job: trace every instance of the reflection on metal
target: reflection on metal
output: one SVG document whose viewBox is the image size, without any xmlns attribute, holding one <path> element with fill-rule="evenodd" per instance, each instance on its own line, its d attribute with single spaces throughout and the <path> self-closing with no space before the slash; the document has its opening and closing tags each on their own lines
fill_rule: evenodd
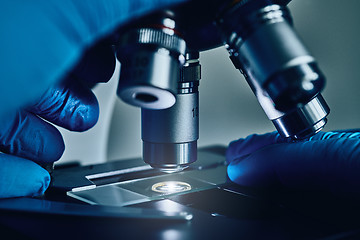
<svg viewBox="0 0 360 240">
<path fill-rule="evenodd" d="M 152 189 L 152 191 L 161 193 L 166 194 L 176 193 L 183 192 L 191 190 L 191 185 L 187 183 L 178 181 L 167 181 L 163 182 L 160 182 L 153 185 L 151 189 Z"/>
</svg>

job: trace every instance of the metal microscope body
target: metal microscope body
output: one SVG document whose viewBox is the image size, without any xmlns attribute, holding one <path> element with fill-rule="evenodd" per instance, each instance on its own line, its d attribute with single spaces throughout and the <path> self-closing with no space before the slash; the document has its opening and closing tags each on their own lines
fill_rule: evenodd
<svg viewBox="0 0 360 240">
<path fill-rule="evenodd" d="M 304 46 L 292 27 L 292 20 L 286 5 L 291 1 L 275 0 L 243 0 L 227 1 L 213 0 L 209 1 L 194 0 L 142 17 L 120 29 L 117 47 L 117 57 L 122 65 L 117 95 L 128 103 L 142 108 L 142 132 L 144 161 L 154 167 L 166 172 L 175 172 L 183 169 L 196 160 L 196 143 L 198 139 L 198 108 L 198 88 L 200 76 L 200 65 L 198 59 L 198 52 L 224 45 L 227 47 L 232 62 L 243 74 L 268 117 L 282 136 L 296 140 L 311 136 L 321 130 L 327 122 L 326 117 L 330 110 L 320 93 L 325 86 L 325 78 L 318 67 L 315 60 Z"/>
</svg>

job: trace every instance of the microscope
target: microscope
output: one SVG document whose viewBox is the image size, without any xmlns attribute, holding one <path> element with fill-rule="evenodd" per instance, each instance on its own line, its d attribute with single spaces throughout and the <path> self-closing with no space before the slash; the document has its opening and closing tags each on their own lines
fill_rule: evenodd
<svg viewBox="0 0 360 240">
<path fill-rule="evenodd" d="M 28 198 L 6 199 L 0 200 L 0 222 L 11 229 L 19 229 L 37 239 L 48 238 L 49 234 L 62 239 L 74 236 L 81 238 L 117 239 L 121 237 L 135 239 L 235 239 L 276 239 L 341 238 L 355 235 L 358 239 L 359 223 L 353 221 L 359 214 L 358 200 L 352 204 L 347 200 L 345 205 L 328 195 L 323 198 L 317 198 L 320 191 L 288 191 L 286 187 L 259 186 L 249 187 L 236 184 L 228 180 L 225 154 L 226 146 L 210 146 L 197 149 L 197 142 L 199 135 L 199 86 L 201 75 L 199 52 L 225 45 L 233 64 L 244 76 L 266 114 L 282 137 L 297 141 L 314 135 L 325 126 L 329 108 L 320 93 L 324 86 L 325 80 L 315 61 L 294 31 L 286 0 L 190 0 L 185 3 L 141 17 L 120 28 L 116 40 L 116 55 L 122 66 L 117 93 L 120 98 L 132 105 L 141 107 L 143 151 L 143 158 L 121 159 L 101 164 L 55 168 L 51 176 L 51 185 L 42 199 Z"/>
<path fill-rule="evenodd" d="M 329 108 L 320 93 L 324 86 L 325 80 L 314 59 L 305 48 L 293 30 L 290 16 L 286 4 L 290 1 L 270 0 L 254 0 L 228 1 L 212 0 L 206 1 L 206 9 L 202 0 L 193 0 L 137 19 L 120 28 L 116 37 L 116 55 L 121 64 L 120 78 L 117 91 L 117 95 L 126 102 L 135 106 L 141 107 L 143 151 L 142 158 L 114 161 L 101 164 L 55 169 L 52 175 L 51 185 L 46 197 L 55 196 L 55 200 L 65 196 L 66 201 L 78 201 L 92 205 L 120 207 L 122 213 L 135 218 L 175 219 L 186 222 L 196 216 L 198 210 L 206 212 L 204 219 L 221 216 L 239 219 L 256 216 L 258 209 L 274 212 L 275 207 L 265 207 L 253 199 L 262 198 L 263 192 L 257 193 L 229 181 L 225 156 L 226 146 L 219 145 L 197 148 L 197 141 L 199 137 L 199 86 L 201 75 L 199 52 L 225 45 L 235 67 L 241 71 L 268 117 L 273 123 L 282 137 L 295 141 L 309 137 L 321 130 L 325 126 Z M 128 208 L 140 208 L 137 213 L 128 212 Z M 150 209 L 151 216 L 144 214 L 143 209 Z M 184 231 L 193 230 L 190 224 Z M 194 229 L 202 225 L 194 224 Z M 276 212 L 283 211 L 277 208 Z"/>
<path fill-rule="evenodd" d="M 135 106 L 141 107 L 143 151 L 143 160 L 152 167 L 168 173 L 181 171 L 197 160 L 197 142 L 199 134 L 199 103 L 198 90 L 201 71 L 199 60 L 199 52 L 225 45 L 229 53 L 231 62 L 244 76 L 264 111 L 282 137 L 297 141 L 312 136 L 321 130 L 326 123 L 329 108 L 321 94 L 325 84 L 325 79 L 316 62 L 294 31 L 290 14 L 286 6 L 291 1 L 287 0 L 229 0 L 225 1 L 215 0 L 207 1 L 193 0 L 186 3 L 148 15 L 130 23 L 119 31 L 116 55 L 121 64 L 121 71 L 117 94 L 125 102 Z"/>
</svg>

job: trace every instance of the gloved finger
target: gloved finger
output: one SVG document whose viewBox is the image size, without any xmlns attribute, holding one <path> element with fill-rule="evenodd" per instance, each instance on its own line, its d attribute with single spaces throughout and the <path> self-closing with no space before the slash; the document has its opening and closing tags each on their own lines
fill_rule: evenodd
<svg viewBox="0 0 360 240">
<path fill-rule="evenodd" d="M 290 141 L 290 140 L 282 138 L 279 134 L 278 132 L 270 132 L 272 133 L 268 133 L 260 135 L 256 134 L 250 135 L 244 139 L 239 139 L 230 143 L 228 149 L 227 147 L 226 155 L 226 159 L 228 163 L 229 163 L 235 159 L 245 156 L 255 151 L 264 147 L 272 144 Z"/>
<path fill-rule="evenodd" d="M 281 137 L 277 132 L 273 132 L 260 135 L 255 134 L 251 135 L 244 139 L 237 140 L 230 143 L 226 153 L 226 157 L 228 164 L 235 159 L 248 155 L 257 150 L 269 145 L 281 143 L 287 143 L 294 142 L 290 139 Z M 360 132 L 358 132 L 343 130 L 345 131 L 327 132 L 320 132 L 313 136 L 307 139 L 301 141 L 314 141 L 330 139 L 347 138 L 356 138 L 360 139 Z"/>
<path fill-rule="evenodd" d="M 87 51 L 79 63 L 63 82 L 49 89 L 36 104 L 27 109 L 32 112 L 57 125 L 72 131 L 84 131 L 95 125 L 98 119 L 99 112 L 99 108 L 97 100 L 95 96 L 89 88 L 100 82 L 107 82 L 111 77 L 115 68 L 115 57 L 111 45 L 106 42 L 102 42 Z"/>
<path fill-rule="evenodd" d="M 61 134 L 55 127 L 36 116 L 25 111 L 7 115 L 6 117 L 0 118 L 0 151 L 9 154 L 39 162 L 53 162 L 59 159 L 64 151 L 64 143 Z M 1 170 L 3 167 L 1 164 L 0 166 Z"/>
<path fill-rule="evenodd" d="M 38 196 L 43 194 L 48 187 L 50 183 L 50 177 L 49 173 L 37 164 L 29 160 L 6 154 L 0 153 L 0 198 L 4 198 L 26 196 Z"/>
<path fill-rule="evenodd" d="M 283 143 L 271 145 L 260 149 L 248 155 L 233 160 L 228 167 L 228 176 L 232 181 L 245 186 L 280 186 L 288 188 L 306 190 L 324 190 L 339 194 L 344 193 L 360 193 L 360 142 L 358 138 L 331 138 L 326 140 L 316 141 L 307 141 L 292 143 Z"/>
<path fill-rule="evenodd" d="M 5 114 L 12 109 L 17 109 L 27 103 L 35 101 L 51 86 L 65 77 L 79 60 L 85 50 L 114 31 L 121 25 L 137 17 L 168 5 L 185 1 L 183 0 L 116 0 L 76 1 L 72 0 L 60 1 L 55 0 L 26 2 L 18 0 L 11 1 L 0 1 L 0 31 L 7 34 L 2 34 L 0 48 L 0 76 L 2 83 L 0 90 L 0 103 L 4 103 L 0 109 L 0 116 Z"/>
<path fill-rule="evenodd" d="M 90 89 L 81 82 L 76 79 L 67 79 L 67 81 L 59 84 L 49 89 L 45 93 L 37 103 L 30 107 L 28 107 L 28 110 L 57 125 L 72 131 L 84 131 L 95 125 L 99 116 L 99 105 L 96 97 Z"/>
<path fill-rule="evenodd" d="M 85 53 L 79 62 L 69 75 L 70 80 L 75 78 L 81 81 L 89 88 L 91 88 L 100 82 L 106 83 L 112 76 L 114 72 L 116 63 L 115 56 L 110 42 L 103 41 L 88 49 Z"/>
</svg>

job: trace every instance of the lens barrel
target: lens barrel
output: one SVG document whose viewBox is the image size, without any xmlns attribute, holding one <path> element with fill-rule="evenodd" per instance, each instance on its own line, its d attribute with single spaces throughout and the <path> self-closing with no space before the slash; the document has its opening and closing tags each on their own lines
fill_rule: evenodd
<svg viewBox="0 0 360 240">
<path fill-rule="evenodd" d="M 325 78 L 319 69 L 315 60 L 305 47 L 291 26 L 292 22 L 288 9 L 284 6 L 275 4 L 267 5 L 266 1 L 251 1 L 245 5 L 242 1 L 226 11 L 218 22 L 222 30 L 232 62 L 244 75 L 269 119 L 273 122 L 276 128 L 283 137 L 289 137 L 295 139 L 300 139 L 314 134 L 322 129 L 326 123 L 326 117 L 330 110 L 320 93 L 325 85 Z M 265 6 L 258 7 L 262 2 Z"/>
<path fill-rule="evenodd" d="M 186 64 L 180 69 L 177 93 L 176 96 L 176 102 L 171 108 L 159 110 L 142 109 L 142 127 L 143 155 L 144 161 L 152 166 L 152 167 L 168 173 L 179 171 L 184 169 L 197 160 L 197 141 L 199 137 L 199 95 L 198 91 L 199 81 L 201 77 L 200 72 L 200 66 L 198 58 L 198 53 L 188 53 L 186 56 Z"/>
</svg>

